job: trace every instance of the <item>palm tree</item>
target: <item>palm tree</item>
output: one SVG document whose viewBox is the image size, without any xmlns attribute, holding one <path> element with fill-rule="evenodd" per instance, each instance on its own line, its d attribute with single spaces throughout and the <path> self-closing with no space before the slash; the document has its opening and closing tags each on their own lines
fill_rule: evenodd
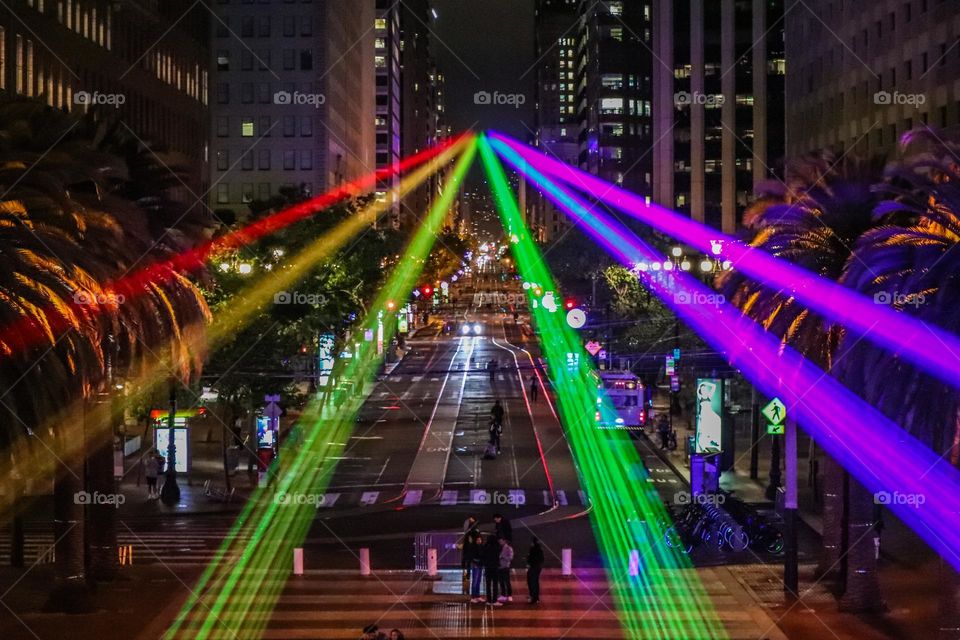
<svg viewBox="0 0 960 640">
<path fill-rule="evenodd" d="M 850 260 L 845 270 L 844 282 L 869 297 L 894 304 L 898 310 L 955 333 L 960 333 L 960 250 L 960 146 L 942 141 L 940 137 L 929 130 L 906 137 L 901 158 L 889 168 L 883 194 L 886 199 L 876 211 L 889 222 L 865 233 L 855 247 L 855 258 Z M 954 388 L 914 366 L 863 341 L 855 341 L 841 366 L 844 380 L 852 383 L 865 399 L 954 464 L 958 462 L 960 430 L 960 400 Z M 941 591 L 944 617 L 954 628 L 960 616 L 960 599 L 956 572 L 941 562 L 944 573 Z M 860 610 L 874 595 L 859 588 L 848 588 L 841 605 Z M 849 564 L 856 573 L 869 569 L 872 548 L 867 559 L 862 557 L 866 550 L 852 550 Z"/>
<path fill-rule="evenodd" d="M 131 175 L 158 176 L 142 146 L 133 145 L 133 170 L 109 150 L 132 147 L 104 135 L 105 125 L 93 114 L 79 121 L 32 101 L 15 100 L 0 107 L 0 184 L 8 185 L 0 207 L 7 220 L 0 232 L 8 236 L 11 264 L 0 276 L 0 319 L 28 327 L 22 341 L 8 331 L 0 343 L 12 384 L 43 366 L 65 379 L 58 402 L 43 402 L 54 376 L 32 385 L 29 407 L 15 409 L 28 434 L 62 411 L 70 411 L 70 419 L 51 433 L 62 463 L 55 480 L 58 580 L 49 605 L 57 609 L 84 604 L 84 508 L 74 497 L 83 489 L 83 455 L 69 446 L 78 439 L 78 425 L 89 424 L 91 483 L 86 488 L 103 493 L 115 493 L 112 464 L 115 404 L 109 400 L 114 380 L 158 359 L 186 376 L 198 367 L 202 354 L 196 351 L 195 329 L 210 317 L 201 292 L 187 278 L 175 273 L 129 292 L 128 300 L 113 299 L 105 285 L 130 270 L 187 247 L 196 233 L 167 228 L 168 220 L 186 220 L 197 228 L 203 227 L 188 210 L 179 215 L 162 188 L 149 198 L 141 186 L 130 186 Z M 92 569 L 99 578 L 112 577 L 116 554 L 114 508 L 93 505 L 88 512 L 93 538 Z M 83 408 L 88 399 L 107 398 L 88 411 Z M 41 353 L 45 358 L 36 364 L 32 359 Z M 79 399 L 81 409 L 69 406 Z M 7 440 L 13 442 L 18 434 L 9 434 Z"/>
<path fill-rule="evenodd" d="M 870 192 L 869 166 L 850 165 L 839 167 L 831 153 L 808 157 L 788 166 L 786 189 L 776 188 L 761 196 L 745 215 L 744 223 L 754 234 L 751 245 L 798 265 L 824 278 L 836 281 L 841 278 L 857 239 L 874 226 L 873 209 L 877 197 Z M 843 332 L 842 327 L 824 322 L 823 318 L 811 312 L 787 292 L 774 290 L 735 271 L 729 271 L 720 276 L 717 284 L 731 302 L 781 340 L 827 371 L 833 368 Z M 846 483 L 844 470 L 833 460 L 826 456 L 824 467 L 823 524 L 823 546 L 818 572 L 821 576 L 839 574 L 844 553 L 844 511 L 843 488 Z"/>
</svg>

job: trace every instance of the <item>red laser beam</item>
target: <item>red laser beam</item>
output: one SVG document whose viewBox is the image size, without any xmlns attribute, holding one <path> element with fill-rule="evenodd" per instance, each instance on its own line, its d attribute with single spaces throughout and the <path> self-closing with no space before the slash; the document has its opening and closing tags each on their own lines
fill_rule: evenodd
<svg viewBox="0 0 960 640">
<path fill-rule="evenodd" d="M 436 145 L 298 204 L 293 205 L 274 214 L 163 260 L 151 264 L 103 285 L 103 290 L 108 293 L 108 304 L 87 304 L 88 300 L 70 302 L 65 309 L 51 305 L 45 310 L 49 324 L 43 327 L 26 316 L 0 329 L 0 345 L 6 345 L 10 352 L 22 351 L 48 340 L 53 336 L 54 340 L 74 326 L 74 317 L 87 318 L 97 315 L 120 300 L 125 300 L 147 293 L 151 284 L 168 281 L 178 274 L 189 273 L 200 270 L 212 256 L 239 248 L 306 218 L 338 202 L 363 193 L 372 188 L 380 181 L 428 161 L 460 142 L 472 133 L 468 132 L 443 140 Z"/>
</svg>

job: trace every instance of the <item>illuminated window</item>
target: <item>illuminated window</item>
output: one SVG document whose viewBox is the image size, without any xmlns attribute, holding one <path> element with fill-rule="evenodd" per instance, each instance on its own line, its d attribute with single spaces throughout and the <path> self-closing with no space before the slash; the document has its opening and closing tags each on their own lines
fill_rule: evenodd
<svg viewBox="0 0 960 640">
<path fill-rule="evenodd" d="M 608 10 L 610 15 L 619 16 L 623 15 L 623 2 L 619 1 L 612 1 L 606 3 Z"/>
<path fill-rule="evenodd" d="M 387 22 L 385 18 L 376 18 L 375 21 L 375 28 L 378 30 L 386 30 L 387 26 Z"/>
<path fill-rule="evenodd" d="M 241 137 L 253 137 L 255 134 L 255 127 L 253 118 L 243 118 L 241 122 Z"/>
</svg>

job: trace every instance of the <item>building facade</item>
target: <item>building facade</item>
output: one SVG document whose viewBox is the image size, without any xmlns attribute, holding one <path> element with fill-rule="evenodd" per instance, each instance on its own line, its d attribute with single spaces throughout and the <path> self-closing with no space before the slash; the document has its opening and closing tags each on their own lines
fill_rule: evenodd
<svg viewBox="0 0 960 640">
<path fill-rule="evenodd" d="M 792 158 L 817 149 L 831 149 L 839 154 L 864 156 L 888 154 L 903 133 L 923 124 L 955 135 L 960 127 L 960 12 L 954 0 L 817 0 L 808 3 L 809 11 L 790 11 L 786 17 L 787 47 L 787 152 Z"/>
<path fill-rule="evenodd" d="M 208 138 L 207 101 L 208 97 L 207 42 L 209 15 L 203 8 L 182 0 L 133 0 L 121 3 L 98 0 L 10 0 L 0 12 L 0 90 L 45 101 L 48 105 L 66 111 L 84 110 L 94 105 L 114 105 L 122 122 L 151 149 L 175 151 L 192 165 L 189 174 L 197 177 L 184 191 L 203 194 Z"/>
<path fill-rule="evenodd" d="M 402 131 L 401 150 L 405 157 L 419 152 L 433 145 L 442 131 L 441 117 L 443 82 L 432 53 L 430 22 L 433 18 L 433 12 L 428 0 L 406 0 L 401 4 L 400 17 L 402 36 L 401 58 L 402 64 Z M 401 225 L 408 226 L 415 224 L 424 217 L 437 195 L 442 184 L 443 171 L 432 176 L 402 199 Z"/>
<path fill-rule="evenodd" d="M 783 0 L 722 0 L 718 2 L 655 0 L 653 7 L 654 52 L 653 155 L 654 174 L 653 201 L 688 214 L 694 219 L 733 234 L 756 185 L 780 173 L 784 152 L 784 83 Z"/>
<path fill-rule="evenodd" d="M 375 121 L 375 0 L 358 0 L 348 3 L 331 0 L 248 0 L 215 4 L 211 52 L 212 85 L 211 114 L 211 206 L 244 215 L 253 201 L 266 201 L 287 189 L 306 195 L 316 195 L 377 170 Z"/>
<path fill-rule="evenodd" d="M 375 53 L 374 59 L 376 78 L 376 109 L 375 124 L 377 169 L 387 168 L 401 159 L 401 94 L 402 83 L 400 51 L 402 46 L 402 39 L 400 23 L 400 5 L 392 0 L 376 0 L 375 37 L 374 45 Z M 401 208 L 397 190 L 400 183 L 399 173 L 378 182 L 376 196 L 393 200 L 383 224 L 392 228 L 400 228 Z"/>
</svg>

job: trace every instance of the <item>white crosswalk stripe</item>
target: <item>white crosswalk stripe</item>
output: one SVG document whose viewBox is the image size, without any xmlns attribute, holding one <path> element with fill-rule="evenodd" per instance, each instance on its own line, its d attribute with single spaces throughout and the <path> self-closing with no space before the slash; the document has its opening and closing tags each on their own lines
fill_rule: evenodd
<svg viewBox="0 0 960 640">
<path fill-rule="evenodd" d="M 332 640 L 354 640 L 364 626 L 374 623 L 384 630 L 400 628 L 408 638 L 497 638 L 527 640 L 551 638 L 605 640 L 626 638 L 618 618 L 616 589 L 637 587 L 636 581 L 626 579 L 612 589 L 603 568 L 576 568 L 574 577 L 563 578 L 557 568 L 544 570 L 540 583 L 540 605 L 529 605 L 524 570 L 514 568 L 512 578 L 513 600 L 499 607 L 469 603 L 468 586 L 459 571 L 442 571 L 438 580 L 425 580 L 422 574 L 394 570 L 362 579 L 356 572 L 306 572 L 302 578 L 286 582 L 280 601 L 260 637 L 269 640 L 327 639 Z M 733 640 L 784 639 L 768 614 L 755 604 L 724 570 L 710 568 L 697 571 L 716 610 L 717 635 Z M 638 606 L 635 613 L 640 625 L 650 629 L 649 637 L 677 637 L 675 630 L 700 621 L 698 608 L 665 609 L 658 601 Z M 206 612 L 198 607 L 197 617 L 186 621 L 181 638 L 190 638 L 204 618 Z M 238 630 L 217 624 L 209 638 L 235 638 Z M 255 603 L 258 594 L 237 595 L 233 604 Z"/>
</svg>

